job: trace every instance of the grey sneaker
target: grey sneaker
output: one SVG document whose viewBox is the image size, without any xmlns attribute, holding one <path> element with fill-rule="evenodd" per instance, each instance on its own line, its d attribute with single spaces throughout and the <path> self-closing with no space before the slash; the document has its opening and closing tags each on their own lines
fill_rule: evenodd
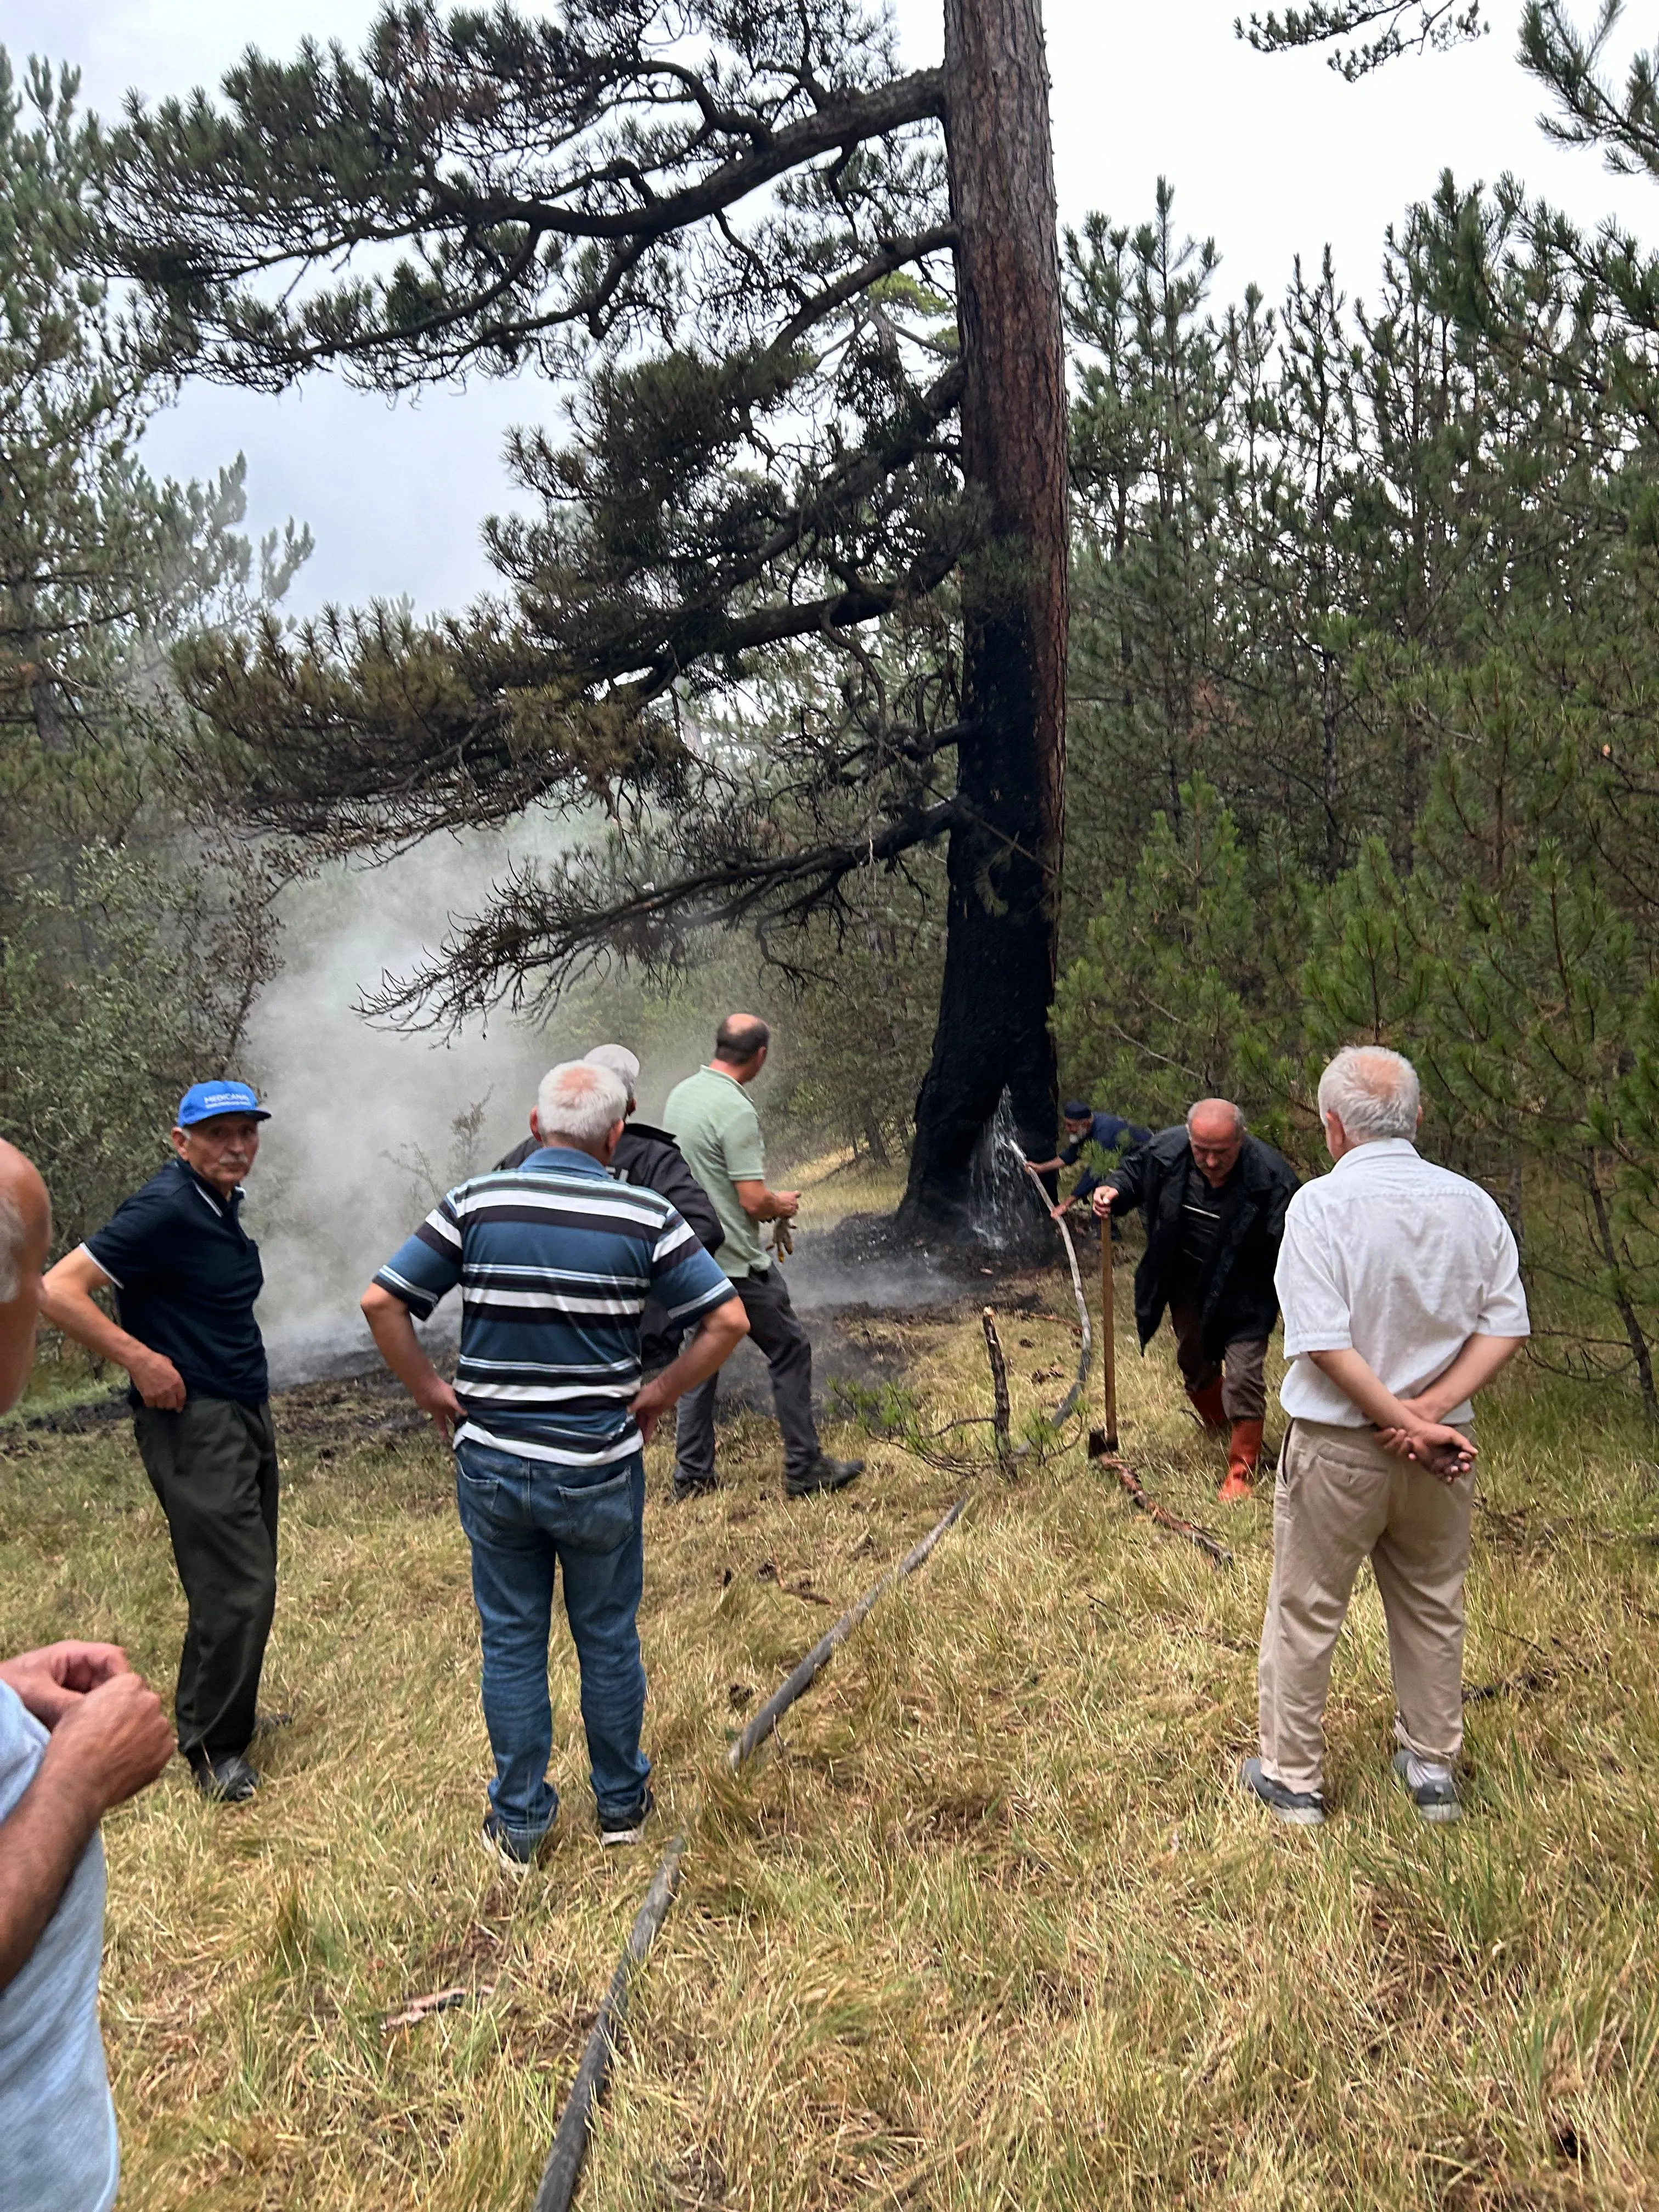
<svg viewBox="0 0 1659 2212">
<path fill-rule="evenodd" d="M 645 1826 L 654 1807 L 653 1793 L 648 1785 L 641 1802 L 634 1814 L 622 1820 L 614 1820 L 600 1814 L 600 1842 L 603 1848 L 630 1847 L 643 1840 Z"/>
<path fill-rule="evenodd" d="M 1266 1777 L 1260 1757 L 1250 1757 L 1242 1763 L 1239 1778 L 1242 1785 L 1271 1810 L 1278 1820 L 1294 1826 L 1316 1826 L 1323 1824 L 1325 1814 L 1322 1795 L 1292 1791 L 1279 1782 Z"/>
<path fill-rule="evenodd" d="M 1461 1820 L 1461 1808 L 1455 1782 L 1449 1771 L 1437 1770 L 1414 1784 L 1410 1772 L 1412 1755 L 1403 1748 L 1395 1753 L 1392 1767 L 1413 1803 L 1420 1818 L 1426 1823 L 1437 1825 L 1452 1824 Z"/>
<path fill-rule="evenodd" d="M 820 1454 L 817 1458 L 798 1474 L 788 1475 L 786 1480 L 786 1492 L 789 1498 L 797 1498 L 839 1490 L 854 1481 L 864 1471 L 865 1461 L 842 1461 Z"/>
<path fill-rule="evenodd" d="M 245 1803 L 252 1798 L 260 1785 L 261 1778 L 241 1755 L 232 1755 L 212 1762 L 204 1758 L 191 1765 L 197 1788 L 210 1802 L 233 1804 Z"/>
</svg>

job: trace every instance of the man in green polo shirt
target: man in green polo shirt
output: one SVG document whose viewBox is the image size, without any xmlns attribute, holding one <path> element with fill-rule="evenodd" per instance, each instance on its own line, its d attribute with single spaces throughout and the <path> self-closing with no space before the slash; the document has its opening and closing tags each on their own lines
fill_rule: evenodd
<svg viewBox="0 0 1659 2212">
<path fill-rule="evenodd" d="M 750 1338 L 768 1360 L 784 1447 L 787 1491 L 793 1497 L 842 1488 L 862 1472 L 862 1461 L 836 1461 L 823 1452 L 811 1412 L 811 1344 L 792 1305 L 781 1269 L 772 1265 L 758 1236 L 760 1224 L 795 1215 L 799 1194 L 767 1188 L 760 1122 L 746 1091 L 764 1067 L 769 1046 L 769 1026 L 756 1016 L 730 1014 L 720 1025 L 713 1060 L 672 1091 L 662 1117 L 687 1164 L 715 1207 L 725 1231 L 718 1259 L 749 1316 Z M 687 1497 L 715 1488 L 714 1411 L 717 1376 L 683 1395 L 677 1413 L 675 1496 Z"/>
</svg>

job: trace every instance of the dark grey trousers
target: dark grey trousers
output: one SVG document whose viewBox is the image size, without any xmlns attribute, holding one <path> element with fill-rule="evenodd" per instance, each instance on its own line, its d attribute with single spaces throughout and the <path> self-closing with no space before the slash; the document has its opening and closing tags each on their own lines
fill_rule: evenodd
<svg viewBox="0 0 1659 2212">
<path fill-rule="evenodd" d="M 135 1414 L 135 1431 L 142 1461 L 167 1520 L 178 1571 L 188 1604 L 188 1624 L 179 1668 L 174 1711 L 180 1751 L 194 1765 L 242 1753 L 252 1738 L 264 1656 L 275 1610 L 277 1547 L 278 1467 L 270 1407 L 191 1394 L 179 1412 L 141 1407 Z"/>
<path fill-rule="evenodd" d="M 804 1473 L 818 1457 L 820 1447 L 811 1410 L 811 1345 L 793 1310 L 781 1268 L 775 1267 L 732 1283 L 749 1317 L 750 1338 L 769 1364 L 776 1413 L 783 1439 L 786 1476 Z M 715 1466 L 714 1412 L 719 1372 L 684 1395 L 678 1402 L 676 1436 L 676 1476 L 686 1482 L 712 1482 Z"/>
</svg>

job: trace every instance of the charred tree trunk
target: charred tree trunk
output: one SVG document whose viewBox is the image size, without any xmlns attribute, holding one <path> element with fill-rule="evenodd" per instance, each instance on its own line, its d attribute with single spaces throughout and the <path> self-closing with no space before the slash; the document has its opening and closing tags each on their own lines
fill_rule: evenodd
<svg viewBox="0 0 1659 2212">
<path fill-rule="evenodd" d="M 1066 401 L 1048 76 L 1039 0 L 945 0 L 946 125 L 965 391 L 962 408 L 963 469 L 989 521 L 989 542 L 963 575 L 963 718 L 978 732 L 958 747 L 958 792 L 966 811 L 949 844 L 947 945 L 941 1002 L 930 1066 L 918 1101 L 916 1138 L 902 1218 L 913 1227 L 965 1231 L 971 1158 L 1006 1086 L 1023 1142 L 1041 1158 L 1052 1152 L 1056 1126 L 1056 1058 L 1047 1022 L 1054 989 L 1064 805 L 1065 687 L 1067 629 Z"/>
</svg>

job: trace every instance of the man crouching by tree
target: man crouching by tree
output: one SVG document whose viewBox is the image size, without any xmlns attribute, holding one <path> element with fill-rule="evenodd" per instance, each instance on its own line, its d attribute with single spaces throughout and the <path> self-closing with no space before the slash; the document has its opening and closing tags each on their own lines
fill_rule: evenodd
<svg viewBox="0 0 1659 2212">
<path fill-rule="evenodd" d="M 553 1742 L 546 1662 L 556 1569 L 562 1568 L 564 1607 L 579 1659 L 581 1707 L 603 1844 L 636 1843 L 652 1805 L 651 1767 L 639 1744 L 647 1686 L 635 1620 L 642 1589 L 643 1445 L 680 1395 L 713 1374 L 748 1331 L 741 1301 L 679 1213 L 653 1190 L 616 1183 L 607 1171 L 627 1119 L 628 1089 L 611 1069 L 580 1061 L 556 1066 L 541 1082 L 532 1125 L 538 1146 L 516 1170 L 479 1176 L 449 1192 L 374 1279 L 362 1306 L 386 1363 L 455 1446 L 459 1512 L 470 1543 L 483 1648 L 483 1705 L 495 1765 L 483 1839 L 504 1866 L 520 1872 L 533 1863 L 556 1815 L 558 1798 L 546 1775 Z M 453 1389 L 433 1368 L 413 1329 L 458 1283 L 462 1291 L 461 1351 Z M 677 1358 L 641 1387 L 641 1313 L 654 1293 L 677 1329 L 696 1328 Z"/>
<path fill-rule="evenodd" d="M 1396 1705 L 1395 1771 L 1425 1821 L 1453 1822 L 1460 1813 L 1454 1770 L 1462 1741 L 1462 1659 L 1474 1483 L 1471 1400 L 1510 1360 L 1530 1329 L 1514 1237 L 1497 1203 L 1474 1183 L 1421 1159 L 1413 1144 L 1421 1116 L 1419 1079 L 1407 1060 L 1379 1047 L 1340 1051 L 1322 1076 L 1317 1101 L 1334 1170 L 1299 1191 L 1289 1209 L 1278 1278 L 1289 1365 L 1280 1400 L 1291 1419 L 1275 1486 L 1273 1570 L 1258 1667 L 1261 1755 L 1243 1762 L 1241 1781 L 1282 1820 L 1310 1826 L 1322 1821 L 1323 1716 L 1334 1648 L 1361 1562 L 1370 1558 L 1386 1619 Z"/>
<path fill-rule="evenodd" d="M 1165 1129 L 1127 1158 L 1092 1194 L 1092 1208 L 1098 1219 L 1139 1206 L 1145 1220 L 1148 1242 L 1135 1279 L 1136 1316 L 1143 1352 L 1167 1309 L 1176 1337 L 1178 1364 L 1188 1397 L 1206 1431 L 1230 1434 L 1229 1466 L 1218 1495 L 1227 1502 L 1249 1498 L 1261 1447 L 1266 1406 L 1264 1360 L 1279 1308 L 1273 1281 L 1287 1206 L 1298 1185 L 1295 1171 L 1279 1152 L 1248 1133 L 1243 1112 L 1231 1102 L 1211 1097 L 1192 1106 L 1184 1126 Z"/>
<path fill-rule="evenodd" d="M 108 1224 L 54 1266 L 44 1282 L 46 1317 L 64 1334 L 128 1371 L 139 1455 L 166 1516 L 189 1613 L 174 1699 L 179 1745 L 204 1795 L 218 1802 L 243 1803 L 253 1796 L 260 1778 L 245 1756 L 256 1729 L 258 1693 L 277 1594 L 278 1468 L 264 1349 L 253 1309 L 264 1281 L 258 1246 L 240 1225 L 241 1188 L 258 1154 L 260 1125 L 270 1117 L 247 1085 L 222 1079 L 195 1085 L 182 1097 L 171 1137 L 176 1157 L 121 1206 Z M 106 1286 L 114 1290 L 119 1326 L 100 1310 L 92 1292 Z"/>
</svg>

